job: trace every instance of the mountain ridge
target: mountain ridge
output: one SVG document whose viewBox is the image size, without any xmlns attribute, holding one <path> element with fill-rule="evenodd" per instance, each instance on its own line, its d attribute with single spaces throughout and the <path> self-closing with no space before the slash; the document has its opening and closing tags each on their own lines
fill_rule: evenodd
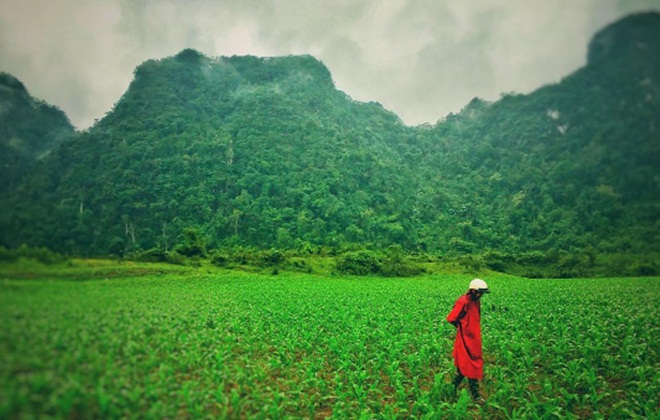
<svg viewBox="0 0 660 420">
<path fill-rule="evenodd" d="M 65 113 L 58 108 L 32 97 L 23 83 L 15 77 L 7 73 L 0 72 L 0 137 L 0 179 L 6 181 L 0 184 L 0 195 L 13 190 L 32 169 L 37 161 L 45 156 L 62 143 L 73 137 L 75 130 Z"/>
<path fill-rule="evenodd" d="M 184 229 L 194 227 L 206 238 L 210 247 L 245 246 L 292 248 L 319 246 L 338 248 L 361 246 L 382 248 L 395 244 L 412 251 L 448 254 L 546 252 L 619 253 L 644 254 L 660 247 L 658 223 L 660 180 L 657 167 L 660 88 L 657 59 L 629 48 L 646 39 L 646 52 L 658 49 L 656 26 L 647 22 L 660 22 L 660 13 L 628 17 L 601 30 L 590 44 L 588 64 L 555 84 L 544 86 L 527 95 L 506 95 L 492 104 L 476 98 L 456 114 L 451 114 L 433 125 L 409 126 L 379 104 L 355 101 L 334 87 L 329 69 L 312 57 L 209 57 L 189 48 L 172 57 L 140 64 L 127 91 L 105 117 L 42 160 L 37 171 L 7 201 L 0 221 L 2 246 L 16 246 L 23 242 L 80 254 L 119 254 L 152 248 L 170 249 Z M 614 32 L 628 34 L 628 42 L 608 42 Z M 629 29 L 641 21 L 642 30 Z"/>
</svg>

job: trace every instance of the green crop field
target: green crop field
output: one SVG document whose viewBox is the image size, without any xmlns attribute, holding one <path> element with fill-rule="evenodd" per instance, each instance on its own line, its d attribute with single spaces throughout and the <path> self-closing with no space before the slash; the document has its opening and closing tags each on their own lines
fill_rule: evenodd
<svg viewBox="0 0 660 420">
<path fill-rule="evenodd" d="M 269 275 L 193 270 L 185 272 L 102 279 L 54 279 L 45 272 L 34 279 L 0 279 L 0 418 L 307 418 L 645 418 L 658 418 L 660 387 L 660 320 L 658 316 L 659 278 L 628 278 L 561 280 L 531 280 L 509 277 L 485 277 L 493 292 L 482 300 L 482 326 L 486 364 L 482 390 L 487 402 L 483 406 L 473 405 L 465 389 L 454 399 L 449 381 L 454 369 L 451 354 L 455 329 L 444 321 L 456 298 L 466 290 L 470 277 L 429 275 L 406 279 L 367 278 L 292 274 Z"/>
</svg>

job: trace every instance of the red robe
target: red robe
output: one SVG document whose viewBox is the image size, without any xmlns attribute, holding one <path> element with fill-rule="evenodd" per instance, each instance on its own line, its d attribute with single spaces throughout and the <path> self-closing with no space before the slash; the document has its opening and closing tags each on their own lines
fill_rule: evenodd
<svg viewBox="0 0 660 420">
<path fill-rule="evenodd" d="M 480 302 L 470 298 L 469 293 L 460 297 L 456 302 L 452 310 L 447 317 L 447 321 L 452 324 L 457 328 L 457 332 L 453 350 L 454 364 L 465 377 L 472 379 L 483 379 L 483 371 L 482 343 L 480 325 Z"/>
</svg>

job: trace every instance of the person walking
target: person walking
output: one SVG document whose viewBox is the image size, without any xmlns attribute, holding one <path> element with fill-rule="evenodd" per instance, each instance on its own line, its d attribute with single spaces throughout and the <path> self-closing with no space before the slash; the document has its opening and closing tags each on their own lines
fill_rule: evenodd
<svg viewBox="0 0 660 420">
<path fill-rule="evenodd" d="M 457 329 L 453 352 L 454 363 L 457 369 L 456 375 L 453 381 L 455 394 L 464 377 L 468 378 L 469 389 L 474 401 L 480 403 L 485 402 L 479 393 L 479 380 L 483 379 L 483 366 L 482 343 L 480 323 L 480 300 L 483 294 L 491 292 L 484 280 L 476 278 L 470 282 L 468 292 L 457 299 L 451 311 L 447 317 L 447 321 Z"/>
</svg>

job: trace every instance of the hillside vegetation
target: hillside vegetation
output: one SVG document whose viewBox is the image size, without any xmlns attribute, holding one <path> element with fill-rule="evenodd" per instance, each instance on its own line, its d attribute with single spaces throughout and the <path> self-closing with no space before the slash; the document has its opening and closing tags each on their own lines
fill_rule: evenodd
<svg viewBox="0 0 660 420">
<path fill-rule="evenodd" d="M 304 251 L 382 249 L 395 245 L 408 252 L 448 256 L 481 255 L 491 268 L 513 271 L 517 265 L 538 266 L 557 265 L 591 267 L 607 259 L 612 270 L 628 274 L 659 273 L 660 218 L 660 13 L 633 15 L 603 29 L 590 42 L 587 65 L 554 84 L 527 95 L 506 94 L 494 104 L 476 98 L 457 114 L 451 114 L 433 125 L 407 126 L 379 104 L 357 102 L 335 88 L 329 69 L 311 56 L 261 58 L 248 56 L 211 58 L 189 48 L 170 58 L 148 61 L 139 66 L 128 90 L 103 119 L 68 142 L 56 143 L 18 187 L 3 191 L 0 220 L 0 245 L 13 248 L 25 243 L 75 255 L 126 255 L 148 250 L 172 251 L 192 234 L 202 244 L 201 251 L 247 247 Z"/>
<path fill-rule="evenodd" d="M 44 102 L 31 97 L 24 85 L 16 78 L 4 72 L 0 72 L 0 180 L 0 194 L 13 193 L 15 189 L 21 182 L 24 176 L 31 171 L 36 161 L 46 155 L 60 144 L 70 139 L 75 133 L 72 125 L 64 113 L 57 108 Z"/>
</svg>

